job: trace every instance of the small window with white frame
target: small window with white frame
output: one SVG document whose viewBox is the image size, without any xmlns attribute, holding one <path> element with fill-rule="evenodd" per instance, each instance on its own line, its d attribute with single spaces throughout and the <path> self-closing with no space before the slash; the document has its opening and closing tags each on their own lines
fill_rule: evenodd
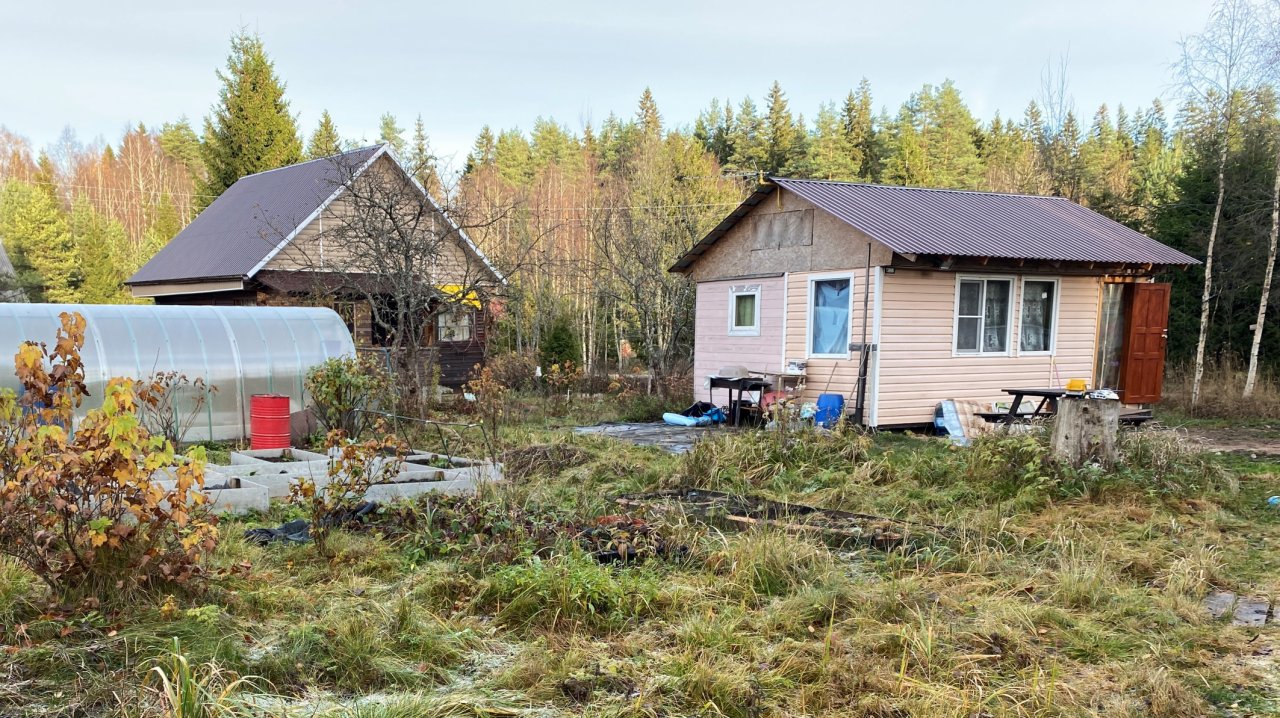
<svg viewBox="0 0 1280 718">
<path fill-rule="evenodd" d="M 1056 348 L 1056 334 L 1058 319 L 1059 289 L 1059 280 L 1051 278 L 1024 278 L 1022 284 L 1022 294 L 1019 339 L 1019 352 L 1029 354 L 1052 354 Z"/>
<path fill-rule="evenodd" d="M 957 283 L 954 337 L 954 350 L 955 354 L 994 355 L 1005 355 L 1009 354 L 1013 278 L 971 277 L 960 276 Z"/>
<path fill-rule="evenodd" d="M 728 333 L 732 336 L 758 336 L 760 332 L 761 289 L 760 285 L 735 285 L 730 288 L 729 321 Z"/>
<path fill-rule="evenodd" d="M 466 307 L 453 307 L 438 314 L 436 318 L 436 337 L 439 342 L 457 342 L 470 341 L 472 337 L 473 323 L 473 313 L 471 309 Z"/>
</svg>

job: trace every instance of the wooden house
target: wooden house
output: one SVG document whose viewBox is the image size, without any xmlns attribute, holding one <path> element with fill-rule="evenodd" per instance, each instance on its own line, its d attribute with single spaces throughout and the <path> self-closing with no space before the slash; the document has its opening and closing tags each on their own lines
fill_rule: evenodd
<svg viewBox="0 0 1280 718">
<path fill-rule="evenodd" d="M 396 328 L 374 321 L 369 296 L 380 302 L 382 295 L 367 288 L 389 279 L 350 267 L 351 253 L 326 232 L 352 211 L 349 189 L 356 178 L 366 176 L 401 185 L 421 194 L 418 202 L 404 202 L 405 207 L 433 207 L 450 240 L 441 245 L 437 272 L 432 276 L 444 296 L 451 292 L 466 296 L 430 318 L 424 336 L 433 350 L 426 355 L 438 363 L 441 384 L 455 387 L 466 381 L 475 365 L 483 361 L 492 317 L 492 296 L 506 281 L 465 233 L 448 218 L 385 143 L 243 177 L 216 199 L 127 282 L 134 297 L 154 299 L 157 304 L 236 305 L 322 305 L 332 307 L 345 319 L 359 350 L 374 351 L 387 347 Z"/>
<path fill-rule="evenodd" d="M 711 399 L 709 383 L 724 367 L 739 367 L 772 376 L 775 383 L 800 384 L 803 399 L 812 401 L 821 393 L 840 393 L 866 426 L 905 427 L 930 423 L 940 400 L 953 399 L 992 404 L 1010 399 L 1004 388 L 1063 387 L 1069 379 L 1081 378 L 1092 388 L 1114 388 L 1127 405 L 1140 407 L 1160 400 L 1169 304 L 1169 284 L 1154 282 L 1157 273 L 1198 261 L 1069 200 L 1055 197 L 770 178 L 670 268 L 697 282 L 694 390 L 700 399 Z M 786 370 L 804 364 L 802 377 Z"/>
</svg>

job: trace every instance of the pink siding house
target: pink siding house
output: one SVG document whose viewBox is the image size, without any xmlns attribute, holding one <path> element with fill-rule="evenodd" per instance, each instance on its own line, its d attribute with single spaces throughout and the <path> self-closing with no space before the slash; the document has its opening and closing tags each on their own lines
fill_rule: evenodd
<svg viewBox="0 0 1280 718">
<path fill-rule="evenodd" d="M 1158 272 L 1195 264 L 1196 260 L 1064 198 L 770 178 L 671 268 L 697 281 L 694 392 L 702 400 L 712 399 L 708 380 L 732 366 L 765 376 L 810 402 L 823 392 L 844 395 L 847 409 L 870 426 L 913 426 L 931 423 L 936 405 L 947 398 L 989 404 L 1010 400 L 1005 388 L 1061 388 L 1068 379 L 1085 379 L 1091 388 L 1114 388 L 1128 405 L 1148 405 L 1160 399 L 1168 308 L 1168 286 L 1152 281 Z M 803 373 L 786 371 L 803 362 Z M 713 398 L 724 404 L 724 391 Z"/>
</svg>

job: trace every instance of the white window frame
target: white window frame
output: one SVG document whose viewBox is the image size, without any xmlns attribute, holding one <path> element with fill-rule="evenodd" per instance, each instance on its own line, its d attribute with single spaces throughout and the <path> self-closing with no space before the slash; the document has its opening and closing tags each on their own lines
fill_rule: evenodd
<svg viewBox="0 0 1280 718">
<path fill-rule="evenodd" d="M 1030 276 L 1024 275 L 1021 279 L 1019 290 L 1017 335 L 1020 356 L 1056 356 L 1057 340 L 1059 329 L 1059 313 L 1061 302 L 1061 282 L 1059 277 Z M 1054 284 L 1054 292 L 1051 319 L 1050 347 L 1048 350 L 1024 351 L 1021 346 L 1022 339 L 1023 315 L 1026 299 L 1026 282 L 1041 282 Z"/>
<path fill-rule="evenodd" d="M 760 328 L 762 289 L 760 285 L 735 285 L 730 287 L 730 292 L 728 312 L 728 336 L 760 336 Z M 738 296 L 749 296 L 755 296 L 753 324 L 746 326 L 736 325 L 736 304 Z"/>
<path fill-rule="evenodd" d="M 853 272 L 808 276 L 808 289 L 806 303 L 805 326 L 807 358 L 850 360 L 851 354 L 847 349 L 849 341 L 852 336 L 855 280 Z M 849 321 L 846 330 L 846 351 L 842 353 L 814 353 L 813 348 L 813 334 L 812 330 L 814 307 L 814 287 L 817 282 L 834 280 L 847 279 L 849 283 L 849 308 L 848 315 Z"/>
<path fill-rule="evenodd" d="M 953 329 L 951 337 L 952 357 L 1008 357 L 1013 355 L 1013 330 L 1015 322 L 1014 310 L 1017 305 L 1015 294 L 1019 286 L 1018 277 L 1014 275 L 984 274 L 960 274 L 956 276 L 953 309 Z M 991 280 L 1009 282 L 1008 313 L 1008 321 L 1006 326 L 1005 347 L 1004 351 L 982 351 L 982 339 L 985 332 L 985 318 L 986 282 Z M 959 304 L 962 281 L 979 281 L 983 282 L 979 306 L 981 312 L 979 316 L 978 347 L 977 351 L 961 351 L 957 349 L 959 318 Z"/>
</svg>

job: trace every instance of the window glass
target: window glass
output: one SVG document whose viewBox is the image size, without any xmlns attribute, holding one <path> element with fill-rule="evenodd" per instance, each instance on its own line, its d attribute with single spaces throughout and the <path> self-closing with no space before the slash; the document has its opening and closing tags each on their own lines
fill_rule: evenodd
<svg viewBox="0 0 1280 718">
<path fill-rule="evenodd" d="M 959 351 L 964 351 L 977 352 L 979 345 L 978 338 L 980 334 L 980 317 L 960 317 L 957 326 L 957 336 L 956 349 Z"/>
<path fill-rule="evenodd" d="M 960 284 L 959 315 L 963 317 L 975 317 L 980 315 L 982 287 L 983 282 L 972 280 L 962 280 Z"/>
<path fill-rule="evenodd" d="M 1011 290 L 1012 282 L 1007 280 L 987 280 L 985 290 L 984 327 L 982 352 L 1003 352 L 1007 350 Z"/>
<path fill-rule="evenodd" d="M 472 314 L 470 310 L 455 309 L 445 311 L 437 316 L 437 340 L 447 342 L 470 341 L 472 334 Z"/>
<path fill-rule="evenodd" d="M 812 285 L 811 332 L 810 342 L 812 354 L 819 355 L 825 354 L 845 356 L 848 352 L 848 337 L 851 290 L 851 281 L 847 278 L 814 281 Z"/>
<path fill-rule="evenodd" d="M 1024 283 L 1024 295 L 1022 301 L 1022 313 L 1020 325 L 1021 350 L 1029 352 L 1046 352 L 1052 350 L 1054 312 L 1057 282 L 1041 280 L 1029 280 Z"/>
<path fill-rule="evenodd" d="M 756 325 L 756 309 L 757 295 L 753 294 L 738 294 L 734 296 L 734 328 L 754 328 Z"/>
<path fill-rule="evenodd" d="M 955 351 L 959 353 L 1002 353 L 1007 350 L 1011 309 L 1012 280 L 1002 279 L 963 279 L 959 281 L 955 329 Z"/>
</svg>

